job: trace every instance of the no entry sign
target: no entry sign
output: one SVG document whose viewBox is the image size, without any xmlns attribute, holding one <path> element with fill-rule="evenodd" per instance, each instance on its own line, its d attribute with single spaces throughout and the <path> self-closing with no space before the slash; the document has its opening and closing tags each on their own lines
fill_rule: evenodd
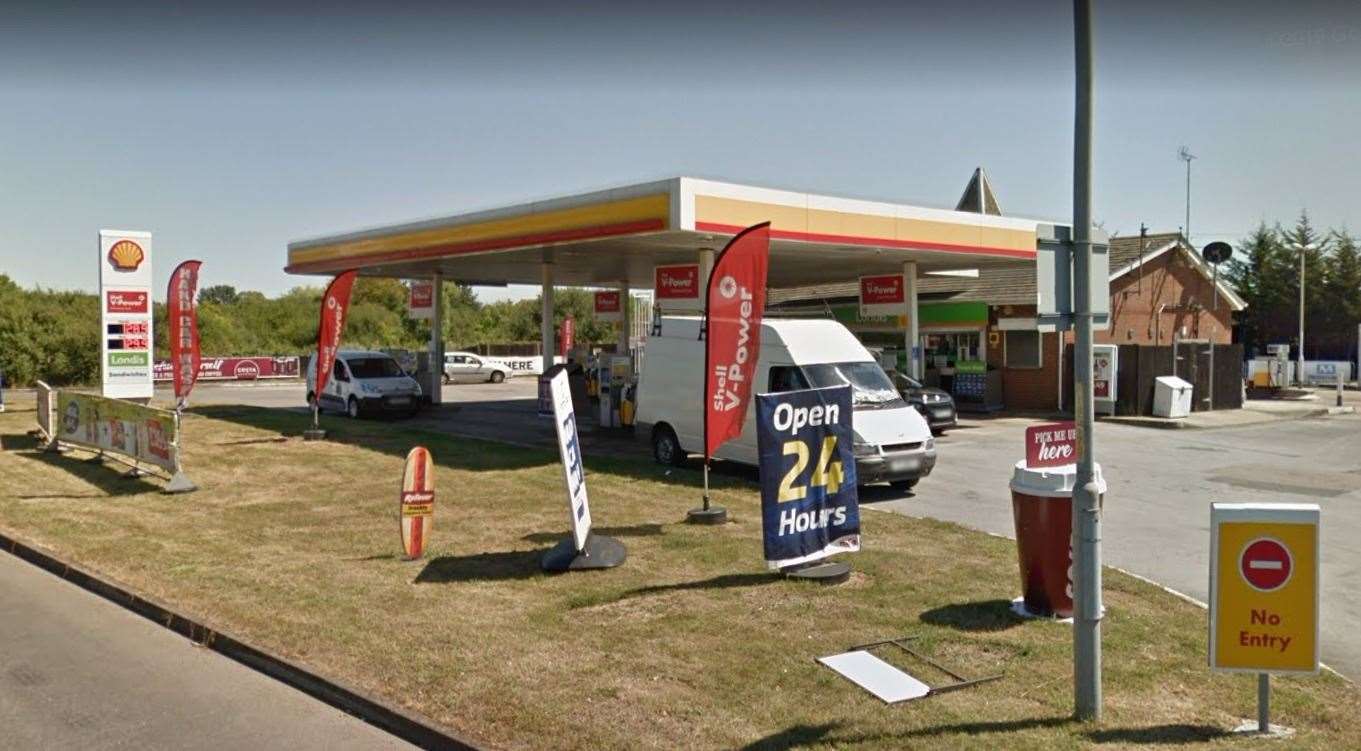
<svg viewBox="0 0 1361 751">
<path fill-rule="evenodd" d="M 1319 669 L 1319 506 L 1310 504 L 1216 504 L 1212 505 L 1210 664 L 1216 670 L 1270 673 L 1313 673 Z"/>
<path fill-rule="evenodd" d="M 1288 548 L 1280 541 L 1270 538 L 1259 538 L 1250 542 L 1244 549 L 1239 561 L 1240 572 L 1247 584 L 1257 590 L 1264 592 L 1270 592 L 1280 588 L 1289 580 L 1292 569 L 1292 557 Z"/>
</svg>

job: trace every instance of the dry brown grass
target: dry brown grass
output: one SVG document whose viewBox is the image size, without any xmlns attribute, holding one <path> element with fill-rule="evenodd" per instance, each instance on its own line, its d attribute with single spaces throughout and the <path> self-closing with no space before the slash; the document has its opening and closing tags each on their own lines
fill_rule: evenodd
<svg viewBox="0 0 1361 751">
<path fill-rule="evenodd" d="M 22 433 L 32 425 L 32 412 L 0 414 L 0 527 L 264 647 L 376 694 L 492 746 L 518 748 L 1025 748 L 1130 747 L 1148 743 L 1250 748 L 1255 742 L 1221 735 L 1255 710 L 1252 677 L 1212 675 L 1205 666 L 1205 612 L 1149 585 L 1109 571 L 1105 646 L 1107 719 L 1100 727 L 1070 722 L 1070 630 L 1059 624 L 1015 621 L 1005 609 L 1016 588 L 1013 543 L 955 526 L 879 513 L 863 514 L 865 550 L 849 558 L 858 572 L 844 587 L 822 588 L 778 580 L 762 566 L 757 493 L 748 485 L 724 480 L 717 493 L 737 521 L 722 528 L 693 528 L 678 522 L 697 497 L 697 475 L 614 461 L 590 461 L 589 487 L 596 527 L 625 541 L 630 559 L 614 571 L 541 575 L 536 557 L 566 532 L 566 511 L 556 457 L 545 452 L 418 433 L 399 424 L 328 421 L 334 441 L 307 444 L 296 437 L 306 418 L 289 412 L 215 407 L 186 419 L 186 465 L 203 490 L 188 496 L 162 496 L 159 482 L 122 480 L 112 468 L 34 452 Z M 1002 682 L 888 708 L 812 661 L 849 645 L 904 634 L 918 635 L 922 647 L 973 674 L 1005 671 Z M 1301 731 L 1290 747 L 1361 748 L 1361 701 L 1355 687 L 1333 676 L 1274 681 L 1276 718 Z M 425 561 L 400 562 L 396 502 L 404 452 L 418 442 L 430 447 L 438 465 L 435 533 Z"/>
</svg>

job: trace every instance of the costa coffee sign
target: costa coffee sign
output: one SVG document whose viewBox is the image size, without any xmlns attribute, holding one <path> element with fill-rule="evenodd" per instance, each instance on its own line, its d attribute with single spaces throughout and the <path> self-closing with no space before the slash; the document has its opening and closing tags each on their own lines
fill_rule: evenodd
<svg viewBox="0 0 1361 751">
<path fill-rule="evenodd" d="M 889 275 L 869 276 L 860 277 L 859 292 L 861 317 L 885 316 L 900 316 L 906 313 L 906 299 L 904 277 L 900 274 Z"/>
<path fill-rule="evenodd" d="M 1077 433 L 1074 421 L 1034 425 L 1025 430 L 1026 454 L 1026 465 L 1029 469 L 1059 466 L 1077 463 Z"/>
<path fill-rule="evenodd" d="M 622 300 L 620 291 L 597 291 L 594 296 L 594 315 L 596 319 L 604 321 L 622 321 Z"/>
<path fill-rule="evenodd" d="M 684 264 L 678 265 L 656 266 L 654 272 L 654 298 L 661 309 L 667 312 L 687 310 L 702 310 L 703 306 L 700 291 L 700 268 L 698 264 Z"/>
<path fill-rule="evenodd" d="M 117 314 L 146 314 L 149 310 L 149 291 L 122 291 L 108 290 L 106 294 L 106 312 Z"/>
<path fill-rule="evenodd" d="M 252 380 L 264 378 L 295 378 L 300 376 L 299 357 L 227 357 L 225 358 L 205 358 L 200 362 L 197 380 Z M 173 366 L 171 361 L 165 360 L 155 362 L 153 370 L 154 379 L 158 381 L 170 381 L 173 377 Z"/>
</svg>

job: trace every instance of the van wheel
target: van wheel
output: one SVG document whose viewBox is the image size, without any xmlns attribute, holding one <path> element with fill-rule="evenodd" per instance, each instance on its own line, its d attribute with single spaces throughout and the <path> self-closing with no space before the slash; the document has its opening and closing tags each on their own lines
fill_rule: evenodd
<svg viewBox="0 0 1361 751">
<path fill-rule="evenodd" d="M 360 414 L 360 408 L 358 400 L 352 396 L 348 399 L 347 406 L 347 413 L 350 418 L 355 419 L 359 418 Z"/>
<path fill-rule="evenodd" d="M 684 464 L 687 458 L 686 454 L 681 447 L 673 430 L 668 426 L 660 426 L 653 431 L 652 440 L 655 460 L 658 464 L 673 466 L 680 466 Z"/>
<path fill-rule="evenodd" d="M 442 375 L 442 382 L 444 385 L 448 385 L 452 383 L 451 377 L 446 373 Z"/>
<path fill-rule="evenodd" d="M 899 491 L 910 491 L 919 483 L 919 477 L 918 479 L 898 480 L 889 482 L 890 487 Z"/>
<path fill-rule="evenodd" d="M 490 378 L 490 382 L 494 384 L 498 384 L 503 382 L 505 377 L 503 373 L 499 371 L 492 371 Z"/>
</svg>

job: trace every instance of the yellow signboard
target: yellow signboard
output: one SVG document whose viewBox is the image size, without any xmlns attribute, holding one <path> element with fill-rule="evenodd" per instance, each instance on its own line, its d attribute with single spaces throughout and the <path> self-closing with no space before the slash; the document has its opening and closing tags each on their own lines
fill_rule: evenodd
<svg viewBox="0 0 1361 751">
<path fill-rule="evenodd" d="M 1319 670 L 1319 506 L 1312 504 L 1238 504 L 1212 503 L 1211 534 L 1210 666 L 1216 670 L 1271 673 L 1313 673 Z"/>
</svg>

